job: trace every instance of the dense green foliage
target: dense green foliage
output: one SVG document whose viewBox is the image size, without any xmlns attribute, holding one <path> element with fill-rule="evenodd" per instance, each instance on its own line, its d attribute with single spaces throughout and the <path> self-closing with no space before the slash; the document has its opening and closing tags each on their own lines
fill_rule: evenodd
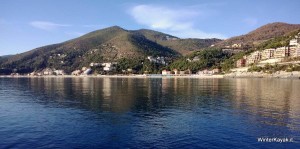
<svg viewBox="0 0 300 149">
<path fill-rule="evenodd" d="M 187 55 L 194 51 L 198 51 L 200 49 L 206 48 L 223 40 L 213 38 L 211 39 L 194 39 L 190 38 L 186 39 L 180 39 L 177 37 L 159 32 L 150 30 L 142 29 L 134 32 L 137 34 L 140 34 L 144 36 L 149 40 L 157 43 L 158 44 L 163 46 L 174 50 L 179 53 L 183 55 Z"/>
<path fill-rule="evenodd" d="M 259 50 L 262 50 L 272 48 L 276 48 L 280 47 L 287 46 L 289 45 L 289 41 L 294 38 L 294 36 L 298 33 L 299 33 L 300 30 L 296 30 L 298 31 L 295 31 L 285 36 L 281 36 L 273 38 L 265 42 L 264 42 L 256 47 L 258 51 Z"/>
<path fill-rule="evenodd" d="M 223 50 L 217 49 L 208 48 L 208 49 L 200 51 L 195 52 L 190 55 L 179 59 L 170 64 L 169 69 L 174 70 L 172 69 L 185 70 L 189 69 L 194 73 L 200 70 L 214 68 L 220 68 L 222 62 L 230 57 L 230 55 L 231 54 L 227 53 L 221 51 Z M 196 57 L 200 59 L 196 61 L 192 61 Z M 192 60 L 191 61 L 186 60 L 188 59 Z"/>
<path fill-rule="evenodd" d="M 40 71 L 46 68 L 61 69 L 65 70 L 66 73 L 70 73 L 73 71 L 82 67 L 87 67 L 91 63 L 115 62 L 122 58 L 133 59 L 138 59 L 147 56 L 154 56 L 177 57 L 181 55 L 174 50 L 159 44 L 147 38 L 142 34 L 137 34 L 136 31 L 128 31 L 116 26 L 101 30 L 95 31 L 78 38 L 58 44 L 51 45 L 42 47 L 20 54 L 12 56 L 7 59 L 0 58 L 0 68 L 10 69 L 11 70 L 16 69 L 18 73 L 29 73 L 33 71 Z M 149 69 L 156 68 L 156 66 L 148 66 Z M 142 70 L 142 65 L 137 69 Z M 163 33 L 162 36 L 166 36 Z"/>
<path fill-rule="evenodd" d="M 267 64 L 263 67 L 254 65 L 249 68 L 248 71 L 251 72 L 258 72 L 271 73 L 269 74 L 274 73 L 278 71 L 285 71 L 289 72 L 294 71 L 300 71 L 300 66 L 298 65 L 292 65 L 294 64 L 286 65 L 279 65 L 277 64 L 273 65 Z"/>
<path fill-rule="evenodd" d="M 245 55 L 246 55 L 246 52 L 240 52 L 236 54 L 225 60 L 224 61 L 221 65 L 223 71 L 227 72 L 231 69 L 235 67 L 236 61 L 240 59 Z"/>
<path fill-rule="evenodd" d="M 140 51 L 144 53 L 144 55 L 161 56 L 168 56 L 172 57 L 177 55 L 181 55 L 179 53 L 167 47 L 165 47 L 161 45 L 157 44 L 157 43 L 147 39 L 147 38 L 142 35 L 137 34 L 133 34 L 135 35 L 131 36 L 129 40 L 137 45 L 137 47 Z"/>
<path fill-rule="evenodd" d="M 141 58 L 133 59 L 123 58 L 119 60 L 118 59 L 117 69 L 117 73 L 128 73 L 127 69 L 131 69 L 133 70 L 132 72 L 141 74 L 148 73 L 155 74 L 160 73 L 160 71 L 164 66 L 164 65 L 156 63 L 152 63 L 147 59 Z"/>
</svg>

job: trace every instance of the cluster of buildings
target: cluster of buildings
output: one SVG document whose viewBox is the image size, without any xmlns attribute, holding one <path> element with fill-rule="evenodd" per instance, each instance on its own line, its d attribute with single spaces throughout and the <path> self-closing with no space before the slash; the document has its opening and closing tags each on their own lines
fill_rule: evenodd
<svg viewBox="0 0 300 149">
<path fill-rule="evenodd" d="M 214 68 L 216 69 L 208 70 L 209 69 L 202 70 L 197 72 L 198 75 L 210 75 L 222 73 L 220 72 L 222 71 L 218 68 Z"/>
<path fill-rule="evenodd" d="M 187 69 L 189 70 L 184 71 L 180 71 L 176 69 L 171 70 L 173 71 L 165 70 L 163 70 L 162 73 L 162 75 L 181 75 L 192 74 L 191 70 Z"/>
<path fill-rule="evenodd" d="M 117 62 L 109 62 L 107 63 L 90 63 L 90 66 L 93 67 L 103 67 L 103 70 L 108 72 L 109 71 L 115 70 L 116 68 Z"/>
<path fill-rule="evenodd" d="M 76 70 L 71 73 L 71 75 L 79 76 L 82 75 L 88 75 L 92 73 L 92 69 L 90 68 L 84 67 L 83 66 L 81 70 Z"/>
<path fill-rule="evenodd" d="M 177 70 L 179 69 L 174 69 L 171 71 L 167 70 L 163 70 L 162 73 L 162 75 L 188 75 L 192 74 L 192 71 L 188 69 L 189 70 L 181 71 Z M 220 69 L 216 68 L 215 69 L 209 70 L 208 69 L 202 70 L 197 72 L 196 74 L 201 75 L 209 75 L 218 74 L 222 71 Z"/>
<path fill-rule="evenodd" d="M 93 70 L 92 71 L 92 67 L 102 67 L 103 71 L 108 72 L 115 70 L 116 68 L 117 63 L 115 62 L 110 62 L 106 63 L 90 63 L 90 68 L 84 67 L 83 66 L 81 70 L 79 70 L 79 69 L 72 72 L 71 75 L 80 76 L 84 75 L 88 75 L 92 74 Z"/>
<path fill-rule="evenodd" d="M 152 63 L 156 63 L 164 65 L 167 65 L 165 58 L 166 57 L 158 57 L 148 56 L 147 59 Z"/>
<path fill-rule="evenodd" d="M 230 50 L 239 49 L 243 47 L 243 44 L 241 43 L 236 43 L 234 44 L 225 46 L 225 50 L 226 49 Z"/>
<path fill-rule="evenodd" d="M 276 48 L 266 49 L 259 51 L 252 52 L 251 54 L 240 59 L 236 62 L 236 67 L 243 67 L 248 66 L 252 64 L 257 63 L 263 60 L 276 59 L 282 59 L 287 57 L 291 57 L 291 58 L 300 56 L 300 33 L 297 34 L 294 39 L 290 40 L 289 45 L 290 46 Z"/>
<path fill-rule="evenodd" d="M 36 71 L 32 72 L 29 74 L 27 75 L 34 76 L 42 76 L 57 75 L 65 75 L 67 74 L 63 71 L 65 70 L 59 70 L 48 68 L 46 68 L 41 71 Z"/>
</svg>

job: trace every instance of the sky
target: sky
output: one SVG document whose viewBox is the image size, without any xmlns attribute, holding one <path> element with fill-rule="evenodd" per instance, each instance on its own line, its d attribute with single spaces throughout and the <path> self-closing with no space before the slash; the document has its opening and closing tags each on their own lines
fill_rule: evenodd
<svg viewBox="0 0 300 149">
<path fill-rule="evenodd" d="M 224 39 L 239 35 L 245 34 L 259 27 L 268 23 L 279 22 L 284 22 L 292 24 L 300 24 L 299 10 L 300 0 L 248 0 L 171 0 L 73 0 L 0 0 L 0 56 L 5 55 L 21 53 L 38 47 L 61 42 L 75 38 L 95 30 L 117 25 L 127 30 L 150 29 L 173 35 L 182 38 L 217 38 Z"/>
</svg>

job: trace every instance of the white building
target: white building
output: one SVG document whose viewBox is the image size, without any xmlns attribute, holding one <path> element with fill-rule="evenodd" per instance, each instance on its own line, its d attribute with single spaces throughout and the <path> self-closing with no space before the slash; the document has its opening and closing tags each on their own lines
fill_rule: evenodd
<svg viewBox="0 0 300 149">
<path fill-rule="evenodd" d="M 83 75 L 88 75 L 92 73 L 92 69 L 90 68 L 86 69 L 82 74 Z"/>
<path fill-rule="evenodd" d="M 192 60 L 194 62 L 199 61 L 200 60 L 199 56 L 195 56 Z"/>
<path fill-rule="evenodd" d="M 81 74 L 81 70 L 76 70 L 71 73 L 72 75 L 76 75 L 77 76 Z"/>
<path fill-rule="evenodd" d="M 214 72 L 206 69 L 204 70 L 198 71 L 197 74 L 200 75 L 212 75 Z"/>
<path fill-rule="evenodd" d="M 299 42 L 299 39 L 292 39 L 291 41 L 290 39 L 289 45 L 292 46 L 298 46 Z"/>
<path fill-rule="evenodd" d="M 242 46 L 242 44 L 234 44 L 230 47 L 235 48 L 241 48 Z"/>
<path fill-rule="evenodd" d="M 101 66 L 101 63 L 90 63 L 90 66 L 93 67 Z"/>
<path fill-rule="evenodd" d="M 103 69 L 105 71 L 111 71 L 115 69 L 115 65 L 118 63 L 114 62 L 112 63 L 102 63 L 102 66 L 104 66 Z"/>
<path fill-rule="evenodd" d="M 295 38 L 290 40 L 289 45 L 292 47 L 300 47 L 300 33 L 299 31 L 298 35 L 295 36 Z"/>
<path fill-rule="evenodd" d="M 163 70 L 162 73 L 162 75 L 170 75 L 171 73 L 171 71 Z"/>
<path fill-rule="evenodd" d="M 176 69 L 173 69 L 173 71 L 175 75 L 179 75 L 180 73 L 180 71 Z"/>
<path fill-rule="evenodd" d="M 53 72 L 57 75 L 65 75 L 65 74 L 64 70 L 56 70 Z"/>
<path fill-rule="evenodd" d="M 147 58 L 150 62 L 155 63 L 157 63 L 165 65 L 167 64 L 164 57 L 157 57 L 155 58 L 151 56 L 148 56 Z"/>
<path fill-rule="evenodd" d="M 54 71 L 52 69 L 48 68 L 47 68 L 43 70 L 43 75 L 53 75 Z"/>
<path fill-rule="evenodd" d="M 290 56 L 293 57 L 299 57 L 300 55 L 300 47 L 290 47 L 290 51 L 288 52 L 290 52 Z"/>
</svg>

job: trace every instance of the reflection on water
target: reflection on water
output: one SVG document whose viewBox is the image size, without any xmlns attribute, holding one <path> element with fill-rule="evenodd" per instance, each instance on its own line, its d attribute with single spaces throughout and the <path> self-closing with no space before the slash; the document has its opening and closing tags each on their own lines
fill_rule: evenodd
<svg viewBox="0 0 300 149">
<path fill-rule="evenodd" d="M 0 116 L 3 120 L 0 124 L 0 139 L 6 139 L 8 143 L 0 143 L 0 148 L 15 144 L 17 148 L 26 146 L 26 142 L 18 142 L 28 136 L 37 138 L 31 145 L 38 147 L 66 147 L 68 143 L 73 147 L 93 147 L 97 144 L 103 147 L 149 147 L 162 148 L 166 147 L 203 148 L 217 148 L 226 146 L 230 148 L 249 147 L 264 147 L 268 148 L 279 147 L 293 147 L 300 146 L 296 140 L 300 140 L 300 80 L 254 79 L 235 79 L 155 78 L 79 78 L 16 78 L 12 79 L 0 78 Z M 275 144 L 257 143 L 257 137 L 294 137 L 295 143 Z M 27 119 L 34 119 L 27 123 L 35 130 L 42 122 L 45 129 L 37 132 L 30 132 L 24 124 Z M 61 140 L 50 139 L 54 135 L 62 135 L 66 137 Z M 37 114 L 40 118 L 45 116 L 44 120 L 47 124 L 36 119 Z M 49 130 L 47 136 L 39 137 L 45 130 Z M 61 128 L 65 134 L 59 134 L 57 126 Z M 43 146 L 40 142 L 44 139 L 49 142 Z M 93 140 L 94 136 L 103 139 Z M 12 132 L 17 127 L 20 131 Z M 11 141 L 16 137 L 20 140 Z M 71 128 L 64 128 L 68 126 L 75 127 Z M 15 137 L 6 137 L 10 135 Z M 8 118 L 16 118 L 11 120 Z"/>
<path fill-rule="evenodd" d="M 156 79 L 120 78 L 40 78 L 34 79 L 30 78 L 28 82 L 24 80 L 21 81 L 27 84 L 28 88 L 34 92 L 32 93 L 53 97 L 56 102 L 77 102 L 84 103 L 85 108 L 89 109 L 110 111 L 115 112 L 126 112 L 131 110 L 136 103 L 145 105 L 145 108 L 159 108 L 168 102 L 169 105 L 184 104 L 190 104 L 192 107 L 192 100 L 195 100 L 195 96 L 217 96 L 219 88 L 223 86 L 218 85 L 220 80 L 208 80 L 186 79 L 172 79 L 168 78 Z M 173 99 L 176 94 L 177 99 Z"/>
</svg>

